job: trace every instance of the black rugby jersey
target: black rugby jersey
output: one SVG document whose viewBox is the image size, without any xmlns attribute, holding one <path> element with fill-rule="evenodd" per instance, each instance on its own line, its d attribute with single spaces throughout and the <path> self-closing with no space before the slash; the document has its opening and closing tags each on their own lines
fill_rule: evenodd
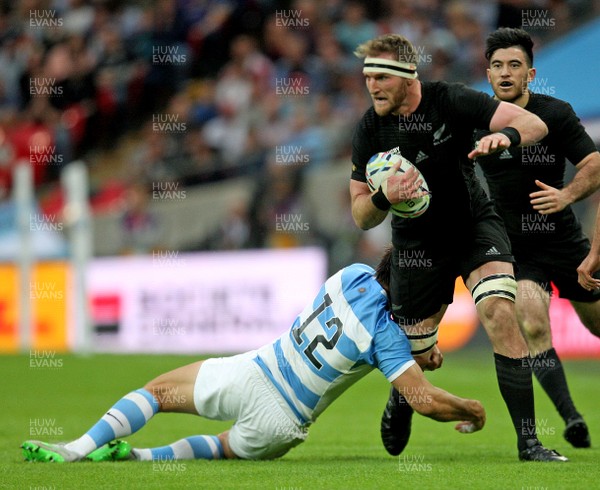
<svg viewBox="0 0 600 490">
<path fill-rule="evenodd" d="M 539 116 L 548 126 L 549 134 L 537 144 L 527 147 L 512 147 L 488 156 L 476 158 L 488 182 L 490 194 L 496 209 L 503 219 L 513 245 L 551 241 L 555 243 L 568 241 L 581 235 L 581 227 L 570 205 L 560 212 L 543 216 L 533 209 L 528 194 L 541 190 L 535 183 L 536 179 L 556 188 L 563 188 L 566 160 L 576 164 L 591 153 L 597 150 L 569 103 L 544 94 L 531 93 L 525 109 Z M 490 132 L 475 131 L 475 141 Z"/>
<path fill-rule="evenodd" d="M 468 88 L 462 84 L 441 82 L 422 82 L 422 99 L 415 112 L 407 117 L 389 115 L 379 117 L 371 106 L 356 127 L 353 138 L 352 155 L 353 168 L 351 178 L 366 183 L 365 171 L 368 160 L 376 153 L 397 150 L 420 170 L 428 184 L 431 194 L 430 208 L 420 217 L 409 219 L 392 216 L 392 240 L 397 247 L 403 238 L 429 240 L 429 243 L 448 246 L 454 239 L 459 239 L 461 232 L 470 228 L 472 217 L 482 199 L 487 203 L 487 198 L 474 172 L 473 162 L 466 158 L 471 149 L 474 128 L 488 128 L 499 103 L 485 94 Z M 442 233 L 452 233 L 452 237 L 443 238 Z"/>
</svg>

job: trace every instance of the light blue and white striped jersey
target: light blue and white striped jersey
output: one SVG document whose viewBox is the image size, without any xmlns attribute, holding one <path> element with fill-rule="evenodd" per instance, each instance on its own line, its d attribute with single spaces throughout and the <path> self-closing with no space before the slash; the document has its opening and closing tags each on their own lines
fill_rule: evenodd
<svg viewBox="0 0 600 490">
<path fill-rule="evenodd" d="M 391 383 L 414 363 L 409 342 L 405 334 L 391 318 L 387 305 L 386 292 L 376 280 L 374 268 L 361 264 L 354 264 L 341 270 L 326 281 L 312 303 L 308 304 L 297 318 L 289 331 L 273 342 L 257 350 L 255 360 L 278 390 L 302 424 L 311 423 L 340 395 L 354 383 L 375 368 L 379 368 Z"/>
</svg>

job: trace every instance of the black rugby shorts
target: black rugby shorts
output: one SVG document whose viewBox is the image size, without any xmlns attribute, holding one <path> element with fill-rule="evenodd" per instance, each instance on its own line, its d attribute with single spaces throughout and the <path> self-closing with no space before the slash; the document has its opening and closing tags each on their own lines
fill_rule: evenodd
<svg viewBox="0 0 600 490">
<path fill-rule="evenodd" d="M 411 325 L 418 323 L 438 312 L 442 306 L 452 303 L 456 278 L 460 275 L 466 281 L 471 272 L 486 263 L 494 261 L 515 262 L 511 253 L 510 243 L 502 221 L 494 211 L 491 202 L 482 202 L 474 218 L 474 223 L 470 230 L 450 236 L 427 237 L 423 239 L 413 239 L 397 240 L 394 249 L 390 289 L 392 312 L 399 323 Z"/>
<path fill-rule="evenodd" d="M 577 268 L 590 251 L 589 241 L 582 235 L 574 238 L 568 243 L 563 242 L 559 245 L 547 244 L 526 245 L 515 242 L 513 249 L 516 262 L 516 280 L 531 280 L 550 293 L 552 292 L 551 282 L 555 285 L 559 293 L 559 297 L 578 302 L 594 302 L 600 299 L 600 290 L 589 291 L 583 288 L 578 282 Z M 600 270 L 592 276 L 600 279 Z"/>
</svg>

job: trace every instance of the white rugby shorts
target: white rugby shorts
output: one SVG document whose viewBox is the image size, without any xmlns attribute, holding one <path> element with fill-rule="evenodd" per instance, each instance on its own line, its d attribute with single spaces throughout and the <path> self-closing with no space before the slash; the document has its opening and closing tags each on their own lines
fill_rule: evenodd
<svg viewBox="0 0 600 490">
<path fill-rule="evenodd" d="M 292 448 L 304 441 L 308 434 L 307 428 L 301 426 L 280 394 L 253 360 L 255 351 L 230 357 L 216 358 L 205 360 L 199 369 L 194 388 L 194 401 L 196 409 L 201 416 L 216 420 L 236 420 L 229 433 L 229 444 L 233 452 L 242 459 L 272 459 L 282 456 Z"/>
</svg>

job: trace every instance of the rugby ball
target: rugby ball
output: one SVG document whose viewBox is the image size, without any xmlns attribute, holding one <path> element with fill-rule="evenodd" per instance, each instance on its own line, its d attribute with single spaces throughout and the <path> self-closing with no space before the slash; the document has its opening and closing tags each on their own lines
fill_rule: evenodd
<svg viewBox="0 0 600 490">
<path fill-rule="evenodd" d="M 422 174 L 414 165 L 401 155 L 396 153 L 382 152 L 372 156 L 368 162 L 366 168 L 366 177 L 368 186 L 371 191 L 376 191 L 386 179 L 392 175 L 394 165 L 401 161 L 401 165 L 398 171 L 402 173 L 406 172 L 411 168 L 415 168 L 423 182 L 420 189 L 425 192 L 429 192 L 428 186 Z M 430 194 L 427 194 L 420 198 L 403 201 L 395 204 L 389 209 L 392 213 L 400 217 L 407 218 L 414 218 L 422 215 L 428 209 L 430 202 Z"/>
</svg>

